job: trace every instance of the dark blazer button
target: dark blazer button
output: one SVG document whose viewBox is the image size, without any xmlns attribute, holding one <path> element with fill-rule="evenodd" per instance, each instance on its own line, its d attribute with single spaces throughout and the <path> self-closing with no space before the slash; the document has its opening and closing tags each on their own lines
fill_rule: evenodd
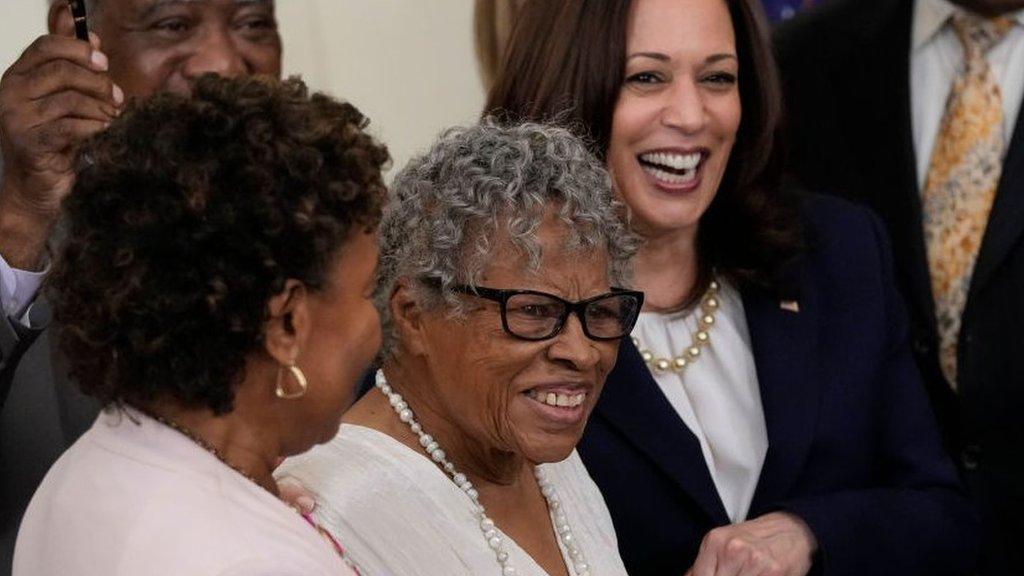
<svg viewBox="0 0 1024 576">
<path fill-rule="evenodd" d="M 912 346 L 915 353 L 920 356 L 926 356 L 931 353 L 932 347 L 930 339 L 925 337 L 918 337 L 913 340 Z"/>
<path fill-rule="evenodd" d="M 981 447 L 977 445 L 972 444 L 964 447 L 961 453 L 961 462 L 965 470 L 972 471 L 977 470 L 979 466 L 981 457 Z"/>
</svg>

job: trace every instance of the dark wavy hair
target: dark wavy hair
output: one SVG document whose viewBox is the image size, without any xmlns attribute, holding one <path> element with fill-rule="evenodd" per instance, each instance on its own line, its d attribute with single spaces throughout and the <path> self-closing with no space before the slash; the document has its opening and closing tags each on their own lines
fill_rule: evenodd
<svg viewBox="0 0 1024 576">
<path fill-rule="evenodd" d="M 310 95 L 301 80 L 225 79 L 210 75 L 197 81 L 191 98 L 165 94 L 133 105 L 105 131 L 85 143 L 76 185 L 65 203 L 69 238 L 58 257 L 47 287 L 71 374 L 83 390 L 106 404 L 172 400 L 190 407 L 207 407 L 219 415 L 233 410 L 234 387 L 243 378 L 246 359 L 262 342 L 269 298 L 283 291 L 287 279 L 298 279 L 313 291 L 325 287 L 335 259 L 353 233 L 376 228 L 386 194 L 380 170 L 389 160 L 387 150 L 364 131 L 369 121 L 354 107 L 321 94 Z"/>
<path fill-rule="evenodd" d="M 786 294 L 791 288 L 780 280 L 802 247 L 796 195 L 790 195 L 782 185 L 781 131 L 782 99 L 778 73 L 770 47 L 765 16 L 757 0 L 723 0 L 728 8 L 736 34 L 742 118 L 735 144 L 716 197 L 701 220 L 697 241 L 700 272 L 690 302 L 706 291 L 713 269 L 742 283 L 749 282 Z M 614 111 L 625 76 L 627 30 L 631 0 L 529 0 L 520 9 L 498 75 L 488 95 L 483 113 L 508 122 L 532 121 L 561 123 L 589 140 L 598 156 L 604 158 L 608 148 Z"/>
</svg>

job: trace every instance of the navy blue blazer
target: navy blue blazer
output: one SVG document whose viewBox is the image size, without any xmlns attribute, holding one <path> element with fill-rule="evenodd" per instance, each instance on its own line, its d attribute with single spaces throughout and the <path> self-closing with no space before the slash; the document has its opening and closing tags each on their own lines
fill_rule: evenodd
<svg viewBox="0 0 1024 576">
<path fill-rule="evenodd" d="M 929 404 L 907 342 L 907 320 L 894 284 L 889 247 L 880 221 L 867 210 L 836 199 L 812 197 L 804 205 L 807 250 L 791 273 L 799 294 L 799 313 L 780 308 L 780 301 L 766 291 L 752 287 L 741 288 L 765 415 L 769 446 L 749 515 L 751 519 L 772 511 L 786 510 L 805 520 L 819 542 L 814 571 L 830 576 L 950 575 L 969 574 L 976 557 L 977 521 L 941 443 Z M 658 388 L 634 346 L 625 338 L 613 368 L 578 450 L 608 504 L 617 532 L 621 554 L 631 576 L 681 576 L 692 564 L 707 531 L 729 523 L 697 441 Z"/>
</svg>

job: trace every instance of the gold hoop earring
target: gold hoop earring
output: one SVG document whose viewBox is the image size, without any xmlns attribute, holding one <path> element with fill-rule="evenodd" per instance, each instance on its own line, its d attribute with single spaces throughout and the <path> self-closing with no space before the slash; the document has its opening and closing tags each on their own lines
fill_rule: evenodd
<svg viewBox="0 0 1024 576">
<path fill-rule="evenodd" d="M 306 394 L 308 387 L 308 383 L 304 373 L 294 364 L 286 366 L 281 366 L 278 371 L 275 393 L 278 398 L 288 400 L 301 398 Z M 284 387 L 283 377 L 282 376 L 286 368 L 298 385 L 298 390 L 289 393 Z"/>
</svg>

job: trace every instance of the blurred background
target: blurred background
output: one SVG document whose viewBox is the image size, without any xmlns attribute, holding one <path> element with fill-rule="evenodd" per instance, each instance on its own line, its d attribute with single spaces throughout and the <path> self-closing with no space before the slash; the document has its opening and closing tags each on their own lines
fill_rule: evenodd
<svg viewBox="0 0 1024 576">
<path fill-rule="evenodd" d="M 277 13 L 285 48 L 284 55 L 285 74 L 300 74 L 312 88 L 325 91 L 352 102 L 371 119 L 373 132 L 388 145 L 397 168 L 412 155 L 426 147 L 443 127 L 475 121 L 484 101 L 484 86 L 478 60 L 473 17 L 480 16 L 480 25 L 489 31 L 479 49 L 485 62 L 507 34 L 508 23 L 517 0 L 277 0 Z M 5 70 L 34 38 L 45 32 L 45 18 L 48 0 L 2 0 L 3 17 L 0 26 L 0 70 Z M 770 19 L 778 20 L 790 17 L 799 9 L 820 0 L 763 0 Z"/>
</svg>

